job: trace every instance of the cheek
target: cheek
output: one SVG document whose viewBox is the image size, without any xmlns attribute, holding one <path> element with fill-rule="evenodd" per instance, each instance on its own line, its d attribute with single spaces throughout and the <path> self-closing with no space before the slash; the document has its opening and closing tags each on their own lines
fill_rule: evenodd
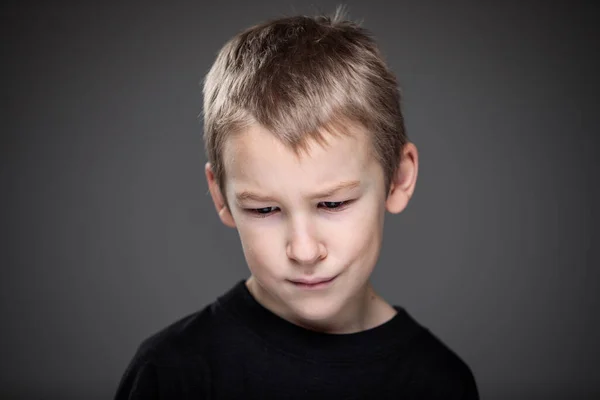
<svg viewBox="0 0 600 400">
<path fill-rule="evenodd" d="M 329 243 L 330 251 L 350 263 L 358 261 L 367 261 L 377 257 L 379 250 L 382 236 L 383 220 L 383 213 L 380 207 L 367 205 L 353 211 L 352 217 L 340 223 L 336 228 L 335 241 Z"/>
<path fill-rule="evenodd" d="M 282 236 L 279 232 L 279 228 L 265 221 L 255 221 L 243 222 L 237 225 L 239 235 L 246 260 L 251 270 L 255 271 L 269 269 L 270 266 L 281 264 L 281 257 L 286 255 L 282 251 L 283 245 L 280 240 Z"/>
</svg>

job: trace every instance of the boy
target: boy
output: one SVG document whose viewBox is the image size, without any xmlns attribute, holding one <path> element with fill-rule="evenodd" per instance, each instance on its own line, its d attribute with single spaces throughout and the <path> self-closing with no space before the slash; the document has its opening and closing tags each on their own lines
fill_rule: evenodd
<svg viewBox="0 0 600 400">
<path fill-rule="evenodd" d="M 418 167 L 417 149 L 405 136 L 396 79 L 385 64 L 370 34 L 354 23 L 344 20 L 339 12 L 333 17 L 293 17 L 276 19 L 251 28 L 235 36 L 222 48 L 204 83 L 204 137 L 209 160 L 205 171 L 211 196 L 222 223 L 237 229 L 251 274 L 208 307 L 169 326 L 143 342 L 119 384 L 117 399 L 478 399 L 477 387 L 469 367 L 399 306 L 392 306 L 375 293 L 368 279 L 379 257 L 385 211 L 396 214 L 404 210 L 414 190 Z"/>
</svg>

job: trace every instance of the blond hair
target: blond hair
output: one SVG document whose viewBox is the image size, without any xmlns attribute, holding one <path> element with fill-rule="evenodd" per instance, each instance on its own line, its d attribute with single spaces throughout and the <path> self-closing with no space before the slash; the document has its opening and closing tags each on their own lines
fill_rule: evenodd
<svg viewBox="0 0 600 400">
<path fill-rule="evenodd" d="M 225 172 L 222 154 L 227 138 L 252 124 L 260 124 L 297 153 L 306 148 L 309 140 L 325 143 L 323 132 L 335 133 L 349 133 L 353 124 L 359 124 L 369 133 L 374 155 L 383 168 L 386 181 L 386 193 L 400 160 L 401 151 L 407 140 L 400 104 L 400 95 L 396 78 L 387 66 L 371 34 L 358 24 L 345 19 L 343 9 L 338 9 L 334 16 L 299 16 L 278 18 L 252 27 L 236 35 L 222 47 L 204 81 L 204 138 L 208 160 L 212 164 L 214 175 L 224 195 Z"/>
</svg>

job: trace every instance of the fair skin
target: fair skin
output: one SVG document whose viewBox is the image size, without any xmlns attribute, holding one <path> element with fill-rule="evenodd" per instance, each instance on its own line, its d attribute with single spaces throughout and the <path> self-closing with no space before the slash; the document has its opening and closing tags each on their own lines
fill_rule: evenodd
<svg viewBox="0 0 600 400">
<path fill-rule="evenodd" d="M 375 327 L 391 319 L 396 313 L 393 307 L 375 293 L 369 279 L 380 253 L 385 212 L 400 213 L 405 209 L 414 191 L 418 169 L 418 155 L 416 147 L 411 142 L 405 146 L 387 196 L 383 169 L 373 156 L 367 135 L 358 127 L 351 135 L 335 136 L 326 133 L 327 145 L 311 144 L 307 152 L 297 155 L 261 126 L 253 125 L 227 140 L 223 154 L 226 174 L 225 191 L 227 203 L 216 181 L 210 163 L 205 169 L 210 192 L 220 219 L 225 225 L 237 229 L 251 276 L 245 283 L 255 299 L 270 311 L 294 324 L 316 331 L 337 334 L 358 332 Z M 320 285 L 312 286 L 303 283 L 327 280 Z"/>
</svg>

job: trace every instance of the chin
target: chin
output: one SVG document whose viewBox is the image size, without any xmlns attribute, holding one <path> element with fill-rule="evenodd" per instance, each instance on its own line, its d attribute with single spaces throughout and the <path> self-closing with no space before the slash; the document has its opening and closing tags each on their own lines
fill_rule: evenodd
<svg viewBox="0 0 600 400">
<path fill-rule="evenodd" d="M 338 300 L 336 300 L 329 298 L 324 298 L 320 299 L 303 299 L 296 302 L 290 308 L 293 313 L 295 318 L 308 323 L 316 323 L 314 324 L 326 323 L 336 318 L 341 309 L 341 305 Z"/>
</svg>

